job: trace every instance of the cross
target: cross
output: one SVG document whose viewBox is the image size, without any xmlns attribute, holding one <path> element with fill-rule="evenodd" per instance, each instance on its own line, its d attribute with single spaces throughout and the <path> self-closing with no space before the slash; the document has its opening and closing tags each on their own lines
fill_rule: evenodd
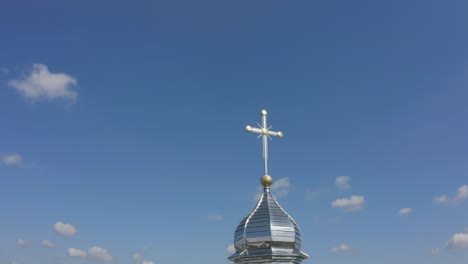
<svg viewBox="0 0 468 264">
<path fill-rule="evenodd" d="M 278 132 L 269 130 L 272 126 L 268 127 L 267 124 L 267 113 L 266 109 L 261 111 L 262 119 L 262 125 L 261 125 L 257 123 L 258 127 L 259 128 L 255 127 L 247 126 L 245 128 L 247 132 L 253 132 L 259 134 L 260 134 L 257 138 L 262 137 L 263 141 L 263 153 L 264 163 L 265 175 L 268 175 L 268 138 L 271 140 L 270 136 L 274 136 L 283 137 L 283 133 L 279 131 Z"/>
</svg>

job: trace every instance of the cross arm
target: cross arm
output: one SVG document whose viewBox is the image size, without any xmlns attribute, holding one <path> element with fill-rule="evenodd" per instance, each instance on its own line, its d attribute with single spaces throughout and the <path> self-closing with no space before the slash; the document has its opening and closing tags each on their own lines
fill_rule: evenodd
<svg viewBox="0 0 468 264">
<path fill-rule="evenodd" d="M 282 137 L 284 136 L 282 132 L 281 131 L 275 132 L 277 131 L 272 131 L 268 130 L 268 135 Z"/>
<path fill-rule="evenodd" d="M 273 131 L 269 130 L 266 128 L 258 128 L 249 126 L 245 126 L 247 127 L 245 128 L 247 132 L 251 132 L 264 135 L 264 136 L 268 135 L 270 136 L 274 136 L 283 137 L 283 133 L 280 131 Z"/>
<path fill-rule="evenodd" d="M 245 126 L 247 127 L 245 128 L 247 132 L 251 132 L 259 134 L 262 134 L 262 129 L 260 128 L 253 127 L 249 126 Z"/>
</svg>

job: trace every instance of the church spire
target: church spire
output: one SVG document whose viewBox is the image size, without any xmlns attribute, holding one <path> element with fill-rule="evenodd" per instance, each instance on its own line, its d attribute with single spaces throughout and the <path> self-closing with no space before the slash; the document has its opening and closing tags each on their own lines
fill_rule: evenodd
<svg viewBox="0 0 468 264">
<path fill-rule="evenodd" d="M 300 230 L 298 226 L 291 216 L 282 208 L 271 193 L 269 188 L 272 183 L 272 178 L 268 174 L 268 140 L 273 136 L 283 137 L 282 132 L 271 131 L 267 124 L 266 116 L 267 114 L 266 110 L 262 110 L 262 125 L 258 124 L 258 128 L 246 127 L 246 131 L 257 133 L 263 138 L 263 155 L 265 163 L 265 174 L 261 177 L 261 182 L 264 187 L 264 191 L 259 201 L 253 210 L 241 221 L 236 230 L 234 236 L 234 245 L 236 252 L 228 258 L 237 264 L 298 264 L 309 256 L 301 251 L 302 239 Z"/>
</svg>

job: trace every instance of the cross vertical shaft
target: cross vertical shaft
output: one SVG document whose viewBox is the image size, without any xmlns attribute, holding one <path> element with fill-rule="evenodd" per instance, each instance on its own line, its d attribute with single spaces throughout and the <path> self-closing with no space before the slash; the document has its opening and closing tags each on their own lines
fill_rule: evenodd
<svg viewBox="0 0 468 264">
<path fill-rule="evenodd" d="M 271 136 L 274 136 L 283 137 L 283 133 L 279 131 L 274 131 L 270 130 L 271 126 L 269 127 L 268 128 L 267 121 L 267 113 L 266 109 L 261 111 L 262 119 L 262 125 L 258 124 L 258 127 L 256 127 L 246 126 L 246 131 L 255 133 L 260 134 L 259 137 L 262 137 L 263 145 L 263 150 L 264 168 L 265 174 L 263 175 L 268 175 L 268 139 L 271 139 Z"/>
</svg>

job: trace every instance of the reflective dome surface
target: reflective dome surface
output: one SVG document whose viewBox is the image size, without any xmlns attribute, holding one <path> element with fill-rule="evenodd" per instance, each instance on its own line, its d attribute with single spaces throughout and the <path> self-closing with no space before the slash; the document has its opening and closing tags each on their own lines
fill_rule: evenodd
<svg viewBox="0 0 468 264">
<path fill-rule="evenodd" d="M 243 219 L 236 229 L 234 237 L 234 245 L 237 252 L 228 258 L 236 263 L 298 263 L 309 256 L 301 251 L 301 233 L 295 221 L 283 210 L 269 190 L 269 188 L 265 188 L 262 197 L 252 212 Z"/>
</svg>

